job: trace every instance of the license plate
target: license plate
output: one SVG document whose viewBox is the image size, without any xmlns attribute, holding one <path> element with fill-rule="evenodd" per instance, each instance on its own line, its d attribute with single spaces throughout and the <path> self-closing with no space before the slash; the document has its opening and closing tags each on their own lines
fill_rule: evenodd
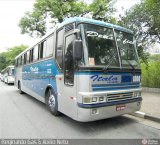
<svg viewBox="0 0 160 145">
<path fill-rule="evenodd" d="M 125 110 L 126 106 L 124 105 L 119 105 L 117 106 L 116 107 L 116 111 L 120 111 Z"/>
</svg>

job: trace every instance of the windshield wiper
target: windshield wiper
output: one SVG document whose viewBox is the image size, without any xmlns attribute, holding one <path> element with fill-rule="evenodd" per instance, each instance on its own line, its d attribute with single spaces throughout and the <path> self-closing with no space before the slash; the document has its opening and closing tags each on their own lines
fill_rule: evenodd
<svg viewBox="0 0 160 145">
<path fill-rule="evenodd" d="M 133 66 L 128 59 L 124 61 L 127 61 L 130 67 L 134 70 L 135 70 L 134 64 Z"/>
<path fill-rule="evenodd" d="M 105 67 L 103 70 L 106 71 L 112 63 L 116 57 L 117 53 L 114 53 L 114 55 L 109 55 L 111 56 L 108 60 L 110 59 L 110 61 Z"/>
</svg>

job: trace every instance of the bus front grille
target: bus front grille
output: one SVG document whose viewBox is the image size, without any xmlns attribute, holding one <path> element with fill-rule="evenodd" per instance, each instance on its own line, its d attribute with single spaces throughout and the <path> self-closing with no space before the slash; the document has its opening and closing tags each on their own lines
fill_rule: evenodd
<svg viewBox="0 0 160 145">
<path fill-rule="evenodd" d="M 133 99 L 134 95 L 133 92 L 128 92 L 126 93 L 111 94 L 107 94 L 107 102 L 111 102 L 124 100 Z"/>
</svg>

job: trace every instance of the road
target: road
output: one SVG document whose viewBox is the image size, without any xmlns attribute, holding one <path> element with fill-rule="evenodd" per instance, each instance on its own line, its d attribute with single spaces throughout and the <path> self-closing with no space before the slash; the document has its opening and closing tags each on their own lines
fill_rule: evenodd
<svg viewBox="0 0 160 145">
<path fill-rule="evenodd" d="M 0 138 L 65 138 L 70 139 L 74 138 L 79 139 L 89 139 L 87 138 L 94 139 L 113 139 L 117 138 L 122 139 L 126 138 L 130 139 L 151 138 L 155 138 L 160 139 L 160 131 L 157 127 L 152 127 L 149 125 L 143 124 L 143 121 L 139 121 L 132 117 L 124 116 L 92 122 L 84 123 L 77 122 L 64 115 L 58 116 L 60 117 L 55 117 L 46 109 L 45 105 L 37 100 L 26 94 L 19 94 L 17 88 L 12 85 L 7 85 L 0 81 Z"/>
</svg>

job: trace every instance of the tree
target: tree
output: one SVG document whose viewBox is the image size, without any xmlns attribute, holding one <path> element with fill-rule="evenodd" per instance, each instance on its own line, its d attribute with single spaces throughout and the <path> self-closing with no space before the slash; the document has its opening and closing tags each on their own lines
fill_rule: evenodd
<svg viewBox="0 0 160 145">
<path fill-rule="evenodd" d="M 48 20 L 49 21 L 52 23 L 52 27 L 53 26 L 58 22 L 62 22 L 65 18 L 77 16 L 83 16 L 83 15 L 88 13 L 92 13 L 94 19 L 97 19 L 107 21 L 115 21 L 109 15 L 109 13 L 107 17 L 107 12 L 112 12 L 114 11 L 113 6 L 111 2 L 116 0 L 92 0 L 94 1 L 90 4 L 88 4 L 82 1 L 74 0 L 37 0 L 35 4 L 34 3 L 34 8 L 32 12 L 27 12 L 24 17 L 22 17 L 19 23 L 19 25 L 21 29 L 22 34 L 26 33 L 30 35 L 31 36 L 36 36 L 33 34 L 37 34 L 37 36 L 43 36 L 46 32 Z"/>
<path fill-rule="evenodd" d="M 18 55 L 28 47 L 29 46 L 23 45 L 19 45 L 21 46 L 17 46 L 9 48 L 7 52 L 4 52 L 0 53 L 0 70 L 3 70 L 6 66 L 10 65 L 14 65 L 16 55 L 17 56 Z"/>
<path fill-rule="evenodd" d="M 160 6 L 160 1 L 158 0 L 142 0 L 141 3 L 134 6 L 129 10 L 127 11 L 126 12 L 125 16 L 121 17 L 121 19 L 118 23 L 123 26 L 133 30 L 134 33 L 136 37 L 138 48 L 138 52 L 142 62 L 147 63 L 149 55 L 145 51 L 145 49 L 147 49 L 149 45 L 156 43 L 160 43 L 160 10 L 159 12 Z"/>
<path fill-rule="evenodd" d="M 93 3 L 92 2 L 89 6 L 89 11 L 92 12 L 92 18 L 94 19 L 103 21 L 108 22 L 116 23 L 116 19 L 113 17 L 113 13 L 117 10 L 112 6 L 114 5 L 116 1 L 114 0 L 94 0 Z"/>
<path fill-rule="evenodd" d="M 0 71 L 4 69 L 7 65 L 6 54 L 5 52 L 1 53 L 0 54 Z"/>
<path fill-rule="evenodd" d="M 27 12 L 24 17 L 22 17 L 19 23 L 19 25 L 21 29 L 22 34 L 26 33 L 30 35 L 31 36 L 40 36 L 40 37 L 44 35 L 46 32 L 47 27 L 46 24 L 49 19 L 53 25 L 58 22 L 61 22 L 65 19 L 63 18 L 79 15 L 87 11 L 87 6 L 86 4 L 82 2 L 78 2 L 75 0 L 67 0 L 69 1 L 63 0 L 37 0 L 35 4 L 34 3 L 34 8 L 32 12 Z"/>
<path fill-rule="evenodd" d="M 119 22 L 119 24 L 129 28 L 133 30 L 140 45 L 144 45 L 145 46 L 149 44 L 157 42 L 160 43 L 160 11 L 159 13 L 160 5 L 160 1 L 158 0 L 142 0 L 142 2 L 141 3 L 136 5 L 128 11 L 127 11 L 125 16 L 123 17 L 121 17 L 121 19 Z M 143 44 L 140 44 L 141 43 Z"/>
<path fill-rule="evenodd" d="M 21 20 L 19 24 L 19 25 L 21 29 L 21 33 L 23 34 L 27 33 L 31 36 L 39 36 L 44 35 L 46 31 L 46 26 L 45 28 L 46 23 L 45 20 L 45 16 L 41 15 L 42 14 L 34 10 L 33 12 L 26 12 L 24 17 Z"/>
</svg>

